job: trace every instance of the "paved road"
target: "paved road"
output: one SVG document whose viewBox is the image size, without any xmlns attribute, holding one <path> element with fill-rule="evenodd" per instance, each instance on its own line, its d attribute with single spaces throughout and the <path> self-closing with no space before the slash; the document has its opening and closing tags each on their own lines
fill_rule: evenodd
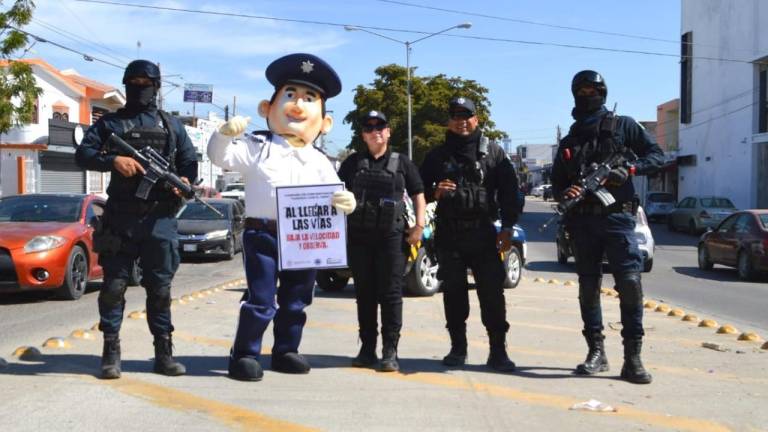
<svg viewBox="0 0 768 432">
<path fill-rule="evenodd" d="M 663 301 L 704 314 L 710 314 L 721 321 L 726 320 L 746 329 L 752 327 L 768 330 L 768 279 L 764 278 L 755 282 L 745 282 L 738 279 L 735 269 L 717 265 L 712 271 L 700 271 L 697 266 L 696 246 L 698 237 L 681 233 L 669 232 L 664 223 L 654 223 L 651 227 L 656 243 L 654 266 L 651 272 L 643 274 L 643 285 L 646 296 Z M 535 198 L 527 197 L 525 213 L 520 221 L 528 233 L 529 247 L 528 270 L 575 279 L 572 258 L 568 265 L 557 264 L 555 252 L 555 227 L 539 234 L 538 228 L 551 213 L 550 204 Z M 613 282 L 608 275 L 602 285 L 609 285 Z"/>
</svg>

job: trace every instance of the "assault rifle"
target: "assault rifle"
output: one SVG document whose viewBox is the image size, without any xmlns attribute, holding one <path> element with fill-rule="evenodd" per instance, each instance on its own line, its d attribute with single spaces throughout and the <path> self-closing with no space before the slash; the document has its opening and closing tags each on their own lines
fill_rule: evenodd
<svg viewBox="0 0 768 432">
<path fill-rule="evenodd" d="M 608 207 L 616 202 L 615 198 L 604 186 L 610 172 L 613 168 L 622 167 L 627 168 L 632 175 L 633 171 L 631 163 L 638 158 L 630 149 L 625 152 L 618 152 L 611 155 L 608 159 L 601 163 L 592 163 L 586 170 L 582 177 L 577 181 L 577 185 L 581 187 L 581 191 L 575 196 L 571 198 L 565 198 L 556 205 L 551 206 L 556 213 L 538 229 L 541 233 L 553 222 L 566 214 L 571 210 L 589 194 L 596 196 L 604 207 Z"/>
<path fill-rule="evenodd" d="M 182 181 L 177 175 L 170 171 L 170 164 L 166 159 L 150 146 L 137 150 L 112 132 L 106 142 L 107 148 L 121 155 L 128 156 L 140 163 L 144 168 L 146 172 L 139 186 L 135 195 L 139 198 L 146 200 L 153 186 L 160 180 L 164 180 L 167 185 L 177 188 L 185 199 L 193 199 L 202 204 L 219 216 L 224 217 L 222 213 L 208 203 L 202 200 L 197 196 L 195 187 Z"/>
</svg>

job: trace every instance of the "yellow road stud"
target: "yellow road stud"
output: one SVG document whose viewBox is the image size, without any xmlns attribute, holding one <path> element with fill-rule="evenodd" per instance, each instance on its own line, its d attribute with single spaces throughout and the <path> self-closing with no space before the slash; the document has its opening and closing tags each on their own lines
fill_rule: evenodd
<svg viewBox="0 0 768 432">
<path fill-rule="evenodd" d="M 534 280 L 534 282 L 542 282 L 546 281 L 544 279 L 540 277 L 536 277 Z"/>
<path fill-rule="evenodd" d="M 72 337 L 78 339 L 91 340 L 95 339 L 95 338 L 92 332 L 87 330 L 81 329 L 76 329 L 69 335 Z"/>
<path fill-rule="evenodd" d="M 195 300 L 194 297 L 193 297 L 189 295 L 183 295 L 181 298 L 182 301 L 186 302 L 190 302 Z"/>
<path fill-rule="evenodd" d="M 738 330 L 732 326 L 727 324 L 722 326 L 717 330 L 718 335 L 719 334 L 734 334 L 738 333 Z"/>
<path fill-rule="evenodd" d="M 718 324 L 716 321 L 709 319 L 703 319 L 699 324 L 698 326 L 700 327 L 713 328 L 718 326 Z"/>
<path fill-rule="evenodd" d="M 560 282 L 559 280 L 555 279 L 550 279 L 548 282 L 548 284 L 559 284 Z"/>
<path fill-rule="evenodd" d="M 145 319 L 146 317 L 146 313 L 143 311 L 132 311 L 128 316 L 128 318 L 133 319 Z"/>
<path fill-rule="evenodd" d="M 669 306 L 665 304 L 659 304 L 655 309 L 656 312 L 667 313 L 671 310 L 670 306 Z"/>
<path fill-rule="evenodd" d="M 569 280 L 564 282 L 564 286 L 574 286 L 577 284 L 573 281 Z"/>
<path fill-rule="evenodd" d="M 657 302 L 650 300 L 644 302 L 644 308 L 649 309 L 654 309 L 658 306 Z"/>
<path fill-rule="evenodd" d="M 54 348 L 58 349 L 69 348 L 71 347 L 71 343 L 65 339 L 61 337 L 52 337 L 43 342 L 43 346 L 47 348 Z"/>
<path fill-rule="evenodd" d="M 681 317 L 685 315 L 685 312 L 681 309 L 677 309 L 677 308 L 670 311 L 669 310 L 668 316 L 677 317 Z"/>
<path fill-rule="evenodd" d="M 697 316 L 693 314 L 686 314 L 682 319 L 682 321 L 689 322 L 693 322 L 695 323 L 699 321 Z"/>
<path fill-rule="evenodd" d="M 762 338 L 757 334 L 753 332 L 744 332 L 739 335 L 738 340 L 740 341 L 744 341 L 757 342 L 762 341 Z"/>
<path fill-rule="evenodd" d="M 13 353 L 13 356 L 25 361 L 35 361 L 41 359 L 42 355 L 40 351 L 35 347 L 26 346 L 22 346 L 15 349 Z"/>
</svg>

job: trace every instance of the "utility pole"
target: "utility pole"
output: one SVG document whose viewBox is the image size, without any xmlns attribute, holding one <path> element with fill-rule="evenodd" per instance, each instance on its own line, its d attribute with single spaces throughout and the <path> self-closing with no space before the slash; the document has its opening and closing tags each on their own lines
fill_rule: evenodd
<svg viewBox="0 0 768 432">
<path fill-rule="evenodd" d="M 158 92 L 158 106 L 159 110 L 163 110 L 163 99 L 162 86 Z M 157 66 L 160 71 L 162 71 L 162 69 L 160 67 L 160 61 L 159 63 L 158 61 Z M 162 72 L 161 73 L 161 79 L 162 77 Z"/>
<path fill-rule="evenodd" d="M 228 121 L 229 119 L 229 105 L 225 105 L 224 110 L 225 121 Z"/>
<path fill-rule="evenodd" d="M 232 111 L 232 115 L 235 116 L 236 114 L 236 108 L 237 104 L 236 100 L 236 96 L 233 96 L 233 102 Z"/>
</svg>

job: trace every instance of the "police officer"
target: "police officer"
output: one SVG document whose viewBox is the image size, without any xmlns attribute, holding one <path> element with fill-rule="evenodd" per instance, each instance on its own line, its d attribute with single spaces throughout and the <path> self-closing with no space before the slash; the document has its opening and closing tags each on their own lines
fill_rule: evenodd
<svg viewBox="0 0 768 432">
<path fill-rule="evenodd" d="M 425 195 L 429 201 L 437 200 L 435 240 L 439 265 L 438 275 L 442 283 L 444 306 L 448 330 L 451 340 L 451 351 L 443 358 L 443 365 L 458 366 L 465 364 L 467 353 L 466 320 L 469 315 L 469 302 L 467 268 L 472 269 L 480 303 L 482 321 L 489 335 L 490 349 L 487 366 L 500 371 L 513 371 L 515 366 L 506 353 L 506 334 L 509 328 L 507 321 L 503 285 L 506 273 L 498 251 L 509 250 L 513 226 L 518 218 L 518 189 L 517 176 L 511 163 L 501 148 L 484 137 L 479 127 L 475 104 L 469 98 L 460 97 L 450 100 L 448 127 L 445 143 L 428 152 L 421 168 L 421 173 L 426 189 Z M 502 230 L 497 234 L 494 224 L 500 213 Z"/>
<path fill-rule="evenodd" d="M 111 171 L 111 178 L 107 191 L 108 199 L 102 225 L 94 239 L 100 263 L 104 270 L 104 283 L 99 295 L 100 329 L 105 336 L 100 375 L 105 379 L 119 378 L 121 373 L 119 335 L 125 304 L 124 296 L 129 275 L 138 258 L 143 274 L 141 283 L 147 291 L 146 309 L 149 328 L 154 337 L 155 357 L 154 372 L 171 376 L 185 374 L 185 367 L 172 358 L 170 295 L 171 283 L 179 264 L 177 222 L 175 215 L 183 203 L 178 192 L 159 180 L 151 189 L 147 200 L 142 200 L 135 195 L 143 180 L 144 168 L 131 157 L 115 154 L 105 147 L 105 143 L 111 133 L 118 135 L 135 148 L 152 147 L 170 162 L 171 168 L 184 182 L 195 182 L 197 175 L 197 162 L 196 151 L 180 121 L 157 108 L 156 98 L 161 86 L 161 77 L 159 67 L 148 60 L 135 60 L 126 67 L 123 79 L 126 90 L 126 106 L 115 113 L 106 114 L 89 128 L 75 155 L 77 163 L 81 168 L 94 171 Z"/>
<path fill-rule="evenodd" d="M 609 369 L 605 352 L 600 297 L 603 255 L 607 255 L 619 295 L 624 349 L 624 364 L 620 376 L 629 382 L 641 384 L 650 383 L 652 378 L 642 365 L 640 354 L 644 332 L 642 324 L 643 307 L 640 271 L 642 262 L 634 231 L 637 206 L 634 187 L 629 174 L 645 175 L 655 172 L 663 161 L 663 153 L 655 141 L 638 122 L 629 117 L 616 115 L 605 108 L 607 88 L 603 77 L 595 71 L 585 70 L 574 75 L 571 88 L 576 103 L 571 115 L 576 119 L 567 136 L 561 140 L 552 171 L 552 193 L 559 200 L 575 197 L 580 190 L 577 180 L 590 164 L 603 162 L 614 152 L 633 152 L 638 158 L 629 166 L 616 166 L 610 173 L 605 186 L 618 202 L 606 207 L 591 193 L 567 215 L 564 224 L 574 240 L 577 272 L 579 276 L 579 303 L 584 326 L 583 333 L 589 348 L 586 360 L 575 369 L 577 374 L 591 375 Z"/>
<path fill-rule="evenodd" d="M 348 216 L 349 260 L 353 274 L 357 301 L 357 311 L 361 344 L 360 352 L 351 364 L 357 367 L 369 367 L 377 363 L 376 344 L 378 331 L 377 314 L 377 305 L 381 305 L 382 358 L 378 370 L 388 372 L 399 370 L 397 349 L 402 323 L 402 296 L 407 248 L 421 239 L 425 221 L 425 210 L 424 187 L 417 168 L 405 155 L 391 151 L 388 147 L 390 132 L 386 116 L 379 111 L 369 111 L 361 120 L 362 136 L 366 144 L 366 149 L 352 154 L 342 164 L 339 170 L 339 177 L 345 182 L 347 189 L 354 192 L 357 203 L 357 209 Z M 406 191 L 413 201 L 416 219 L 415 226 L 405 230 L 405 204 L 403 198 Z"/>
</svg>

